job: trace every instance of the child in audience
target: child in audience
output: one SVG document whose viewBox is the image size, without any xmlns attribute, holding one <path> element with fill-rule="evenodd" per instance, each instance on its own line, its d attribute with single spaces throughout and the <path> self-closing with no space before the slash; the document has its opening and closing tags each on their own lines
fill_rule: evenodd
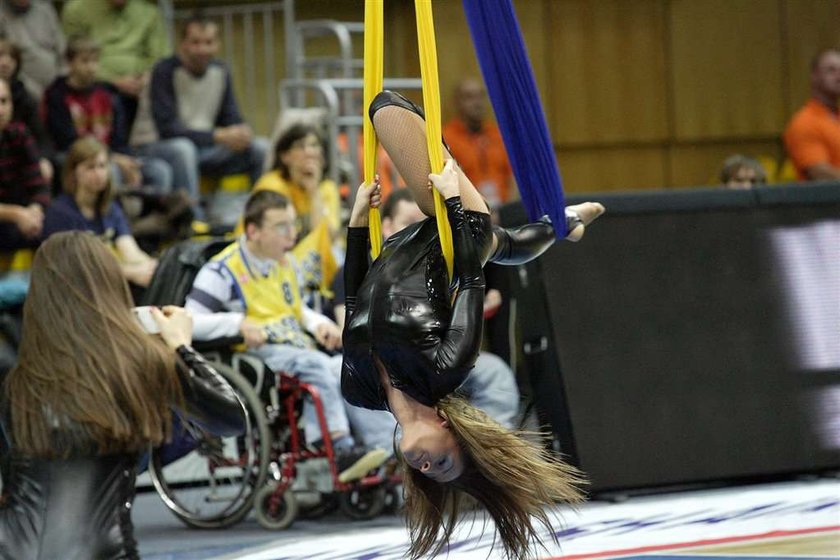
<svg viewBox="0 0 840 560">
<path fill-rule="evenodd" d="M 99 60 L 99 46 L 91 40 L 83 37 L 71 39 L 67 49 L 68 75 L 57 78 L 45 91 L 43 103 L 45 124 L 57 151 L 64 154 L 78 138 L 90 135 L 109 147 L 117 175 L 115 179 L 119 186 L 138 188 L 144 185 L 153 185 L 161 191 L 170 192 L 173 186 L 172 167 L 166 162 L 157 158 L 135 158 L 130 155 L 128 145 L 128 126 L 123 108 L 118 98 L 109 85 L 96 79 Z"/>
<path fill-rule="evenodd" d="M 157 265 L 157 261 L 141 250 L 131 232 L 123 212 L 113 199 L 114 189 L 109 173 L 108 149 L 95 138 L 89 136 L 78 140 L 72 145 L 67 155 L 62 174 L 64 193 L 56 199 L 46 214 L 44 225 L 44 238 L 61 231 L 74 230 L 91 231 L 112 247 L 117 254 L 125 278 L 138 286 L 147 287 Z"/>
</svg>

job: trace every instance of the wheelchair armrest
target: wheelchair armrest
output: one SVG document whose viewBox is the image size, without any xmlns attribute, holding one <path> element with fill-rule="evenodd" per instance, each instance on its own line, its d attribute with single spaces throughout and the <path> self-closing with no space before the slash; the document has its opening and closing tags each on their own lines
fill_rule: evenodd
<svg viewBox="0 0 840 560">
<path fill-rule="evenodd" d="M 229 350 L 234 346 L 245 342 L 242 336 L 233 336 L 207 340 L 193 340 L 192 347 L 197 351 L 201 353 L 212 351 L 224 351 Z"/>
</svg>

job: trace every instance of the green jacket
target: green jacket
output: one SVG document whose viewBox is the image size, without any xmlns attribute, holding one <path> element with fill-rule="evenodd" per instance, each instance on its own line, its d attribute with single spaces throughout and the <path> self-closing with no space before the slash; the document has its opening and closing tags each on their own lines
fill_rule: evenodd
<svg viewBox="0 0 840 560">
<path fill-rule="evenodd" d="M 171 50 L 163 20 L 157 7 L 144 0 L 128 0 L 123 9 L 114 9 L 107 0 L 69 0 L 62 11 L 62 24 L 67 37 L 88 36 L 100 45 L 99 78 L 106 81 L 150 71 L 156 61 L 170 54 Z"/>
</svg>

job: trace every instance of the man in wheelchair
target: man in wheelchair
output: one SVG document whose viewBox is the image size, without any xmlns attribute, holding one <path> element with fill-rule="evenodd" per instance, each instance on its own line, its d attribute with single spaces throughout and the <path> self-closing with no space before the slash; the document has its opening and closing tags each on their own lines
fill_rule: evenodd
<svg viewBox="0 0 840 560">
<path fill-rule="evenodd" d="M 294 259 L 288 252 L 294 247 L 297 235 L 295 210 L 286 197 L 270 190 L 252 193 L 244 209 L 244 233 L 201 268 L 187 297 L 185 307 L 194 314 L 194 339 L 199 341 L 241 336 L 244 342 L 238 349 L 257 356 L 274 372 L 286 372 L 319 390 L 341 479 L 347 481 L 361 477 L 384 462 L 389 454 L 381 448 L 367 449 L 355 444 L 340 388 L 341 355 L 331 356 L 325 353 L 341 349 L 341 333 L 335 322 L 303 305 Z M 317 447 L 323 442 L 315 408 L 308 399 L 303 408 L 304 434 L 309 445 Z"/>
</svg>

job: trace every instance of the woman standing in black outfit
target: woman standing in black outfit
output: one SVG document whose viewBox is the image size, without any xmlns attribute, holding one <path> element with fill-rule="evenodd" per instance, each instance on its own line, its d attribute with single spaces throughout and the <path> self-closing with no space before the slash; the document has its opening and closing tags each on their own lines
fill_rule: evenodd
<svg viewBox="0 0 840 560">
<path fill-rule="evenodd" d="M 23 329 L 18 365 L 9 373 L 4 386 L 2 405 L 2 455 L 12 457 L 8 475 L 4 480 L 5 503 L 0 509 L 0 558 L 21 560 L 61 558 L 71 560 L 138 558 L 131 519 L 138 453 L 153 445 L 171 438 L 173 406 L 206 430 L 226 436 L 242 433 L 245 421 L 240 403 L 225 380 L 189 347 L 193 322 L 184 310 L 174 306 L 152 311 L 161 336 L 144 333 L 132 313 L 130 293 L 115 257 L 103 243 L 87 232 L 64 232 L 52 236 L 39 248 L 32 266 L 31 287 L 24 306 Z"/>
<path fill-rule="evenodd" d="M 483 263 L 521 264 L 539 256 L 556 238 L 551 224 L 543 220 L 511 231 L 491 226 L 488 207 L 471 183 L 450 158 L 441 174 L 430 174 L 422 113 L 403 97 L 385 91 L 375 98 L 370 111 L 377 135 L 427 215 L 434 214 L 430 182 L 444 198 L 454 245 L 454 279 L 448 278 L 434 218 L 411 225 L 388 239 L 377 259 L 369 265 L 368 210 L 379 205 L 379 185 L 361 185 L 350 219 L 345 270 L 346 310 L 342 391 L 352 405 L 391 411 L 401 426 L 400 454 L 403 460 L 407 523 L 409 527 L 412 559 L 443 550 L 458 520 L 464 492 L 475 497 L 492 516 L 507 556 L 525 559 L 538 538 L 532 515 L 549 528 L 551 524 L 543 508 L 559 501 L 574 503 L 582 499 L 578 486 L 584 482 L 579 472 L 517 433 L 504 428 L 456 394 L 474 364 L 481 342 L 484 289 Z M 578 241 L 587 225 L 605 211 L 599 203 L 585 203 L 567 209 L 568 238 Z"/>
</svg>

